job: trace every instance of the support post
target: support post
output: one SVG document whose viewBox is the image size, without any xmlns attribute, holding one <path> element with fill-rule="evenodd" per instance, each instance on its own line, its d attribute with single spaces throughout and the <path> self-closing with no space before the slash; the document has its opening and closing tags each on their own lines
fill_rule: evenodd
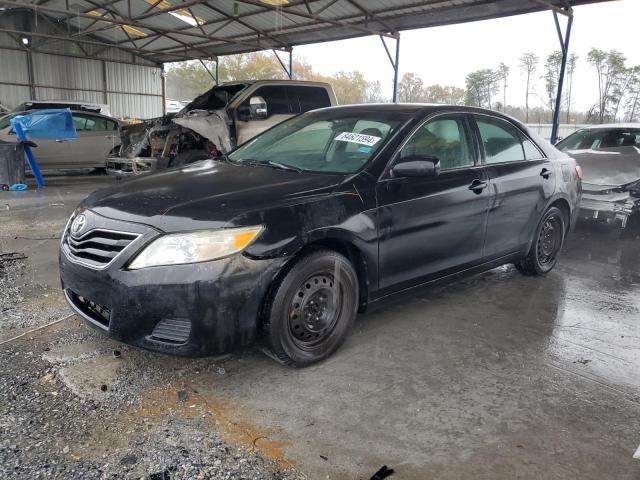
<svg viewBox="0 0 640 480">
<path fill-rule="evenodd" d="M 278 54 L 276 50 L 277 49 L 272 49 L 272 51 L 283 69 L 287 75 L 287 77 L 291 80 L 293 76 L 292 65 L 292 50 L 290 47 L 288 51 L 289 53 L 289 65 L 287 69 L 287 67 L 284 63 L 281 58 Z"/>
<path fill-rule="evenodd" d="M 35 70 L 34 68 L 32 52 L 30 48 L 27 48 L 26 52 L 27 58 L 27 69 L 29 86 L 31 99 L 37 100 L 36 90 L 35 85 Z"/>
<path fill-rule="evenodd" d="M 101 60 L 102 77 L 103 103 L 107 104 L 109 103 L 107 90 L 108 92 L 107 77 L 107 71 L 106 62 L 105 60 Z"/>
<path fill-rule="evenodd" d="M 397 102 L 398 71 L 399 62 L 400 44 L 400 36 L 399 31 L 396 35 L 396 42 L 395 59 L 392 57 L 388 47 L 382 35 L 380 35 L 381 41 L 394 71 L 393 89 L 392 102 L 395 103 Z"/>
<path fill-rule="evenodd" d="M 560 72 L 558 82 L 555 105 L 552 123 L 552 129 L 550 141 L 553 144 L 557 143 L 560 118 L 560 114 L 562 95 L 567 61 L 569 52 L 570 38 L 573 20 L 573 14 L 568 15 L 566 30 L 563 38 L 557 14 L 554 10 L 553 15 L 561 46 L 562 54 L 562 59 Z"/>
<path fill-rule="evenodd" d="M 216 65 L 215 76 L 215 81 L 217 87 L 219 84 L 219 59 L 216 55 L 216 59 L 215 61 Z"/>
<path fill-rule="evenodd" d="M 166 72 L 165 67 L 163 62 L 160 66 L 161 70 L 161 74 L 162 100 L 162 116 L 166 115 L 167 111 L 166 110 L 167 105 L 166 90 L 167 92 L 166 85 Z"/>
<path fill-rule="evenodd" d="M 293 58 L 292 54 L 293 50 L 291 47 L 289 50 L 289 68 L 288 75 L 290 80 L 294 79 L 293 78 Z"/>
<path fill-rule="evenodd" d="M 396 41 L 396 50 L 394 68 L 394 74 L 393 97 L 393 103 L 397 103 L 398 76 L 399 70 L 399 66 L 400 44 L 400 35 L 399 32 Z"/>
</svg>

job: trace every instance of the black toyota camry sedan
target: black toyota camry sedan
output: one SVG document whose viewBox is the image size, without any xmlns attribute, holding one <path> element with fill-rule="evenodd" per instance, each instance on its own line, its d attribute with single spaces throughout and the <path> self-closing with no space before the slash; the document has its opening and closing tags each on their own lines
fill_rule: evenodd
<svg viewBox="0 0 640 480">
<path fill-rule="evenodd" d="M 205 160 L 98 191 L 86 198 L 71 216 L 62 236 L 59 256 L 62 287 L 69 304 L 93 326 L 119 340 L 148 349 L 188 356 L 219 354 L 258 341 L 279 361 L 294 366 L 304 366 L 330 356 L 343 342 L 358 311 L 388 295 L 460 273 L 476 272 L 512 262 L 525 275 L 544 275 L 554 267 L 565 238 L 576 217 L 580 191 L 580 172 L 574 161 L 512 119 L 492 111 L 462 107 L 399 104 L 335 107 L 306 113 L 275 126 L 221 158 Z"/>
</svg>

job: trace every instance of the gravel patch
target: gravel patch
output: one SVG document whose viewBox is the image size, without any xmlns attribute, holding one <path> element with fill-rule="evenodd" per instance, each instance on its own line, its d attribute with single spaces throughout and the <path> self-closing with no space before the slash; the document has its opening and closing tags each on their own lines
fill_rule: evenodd
<svg viewBox="0 0 640 480">
<path fill-rule="evenodd" d="M 222 378 L 227 374 L 225 359 L 186 359 L 151 353 L 120 344 L 89 328 L 75 315 L 53 327 L 47 327 L 0 346 L 0 479 L 138 479 L 153 480 L 204 479 L 298 480 L 306 478 L 282 458 L 276 458 L 261 447 L 265 439 L 251 442 L 251 427 L 233 427 L 239 420 L 199 392 L 190 384 L 197 377 Z M 8 338 L 24 329 L 43 325 L 71 313 L 60 294 L 30 281 L 29 268 L 24 261 L 11 261 L 0 264 L 0 338 Z M 249 431 L 248 435 L 238 435 L 239 428 Z M 230 435 L 224 429 L 230 425 L 234 434 Z"/>
</svg>

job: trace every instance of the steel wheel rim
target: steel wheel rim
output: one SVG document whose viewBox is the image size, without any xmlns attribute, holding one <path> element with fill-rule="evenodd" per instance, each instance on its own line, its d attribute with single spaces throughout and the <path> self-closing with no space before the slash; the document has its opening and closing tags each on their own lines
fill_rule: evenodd
<svg viewBox="0 0 640 480">
<path fill-rule="evenodd" d="M 558 253 L 562 244 L 563 231 L 562 222 L 559 217 L 555 215 L 551 215 L 545 219 L 539 234 L 537 244 L 537 255 L 539 264 L 544 267 L 551 265 L 555 262 Z"/>
<path fill-rule="evenodd" d="M 334 332 L 342 307 L 342 297 L 340 293 L 340 287 L 334 281 L 333 275 L 323 273 L 310 276 L 294 294 L 290 304 L 288 320 L 289 330 L 292 339 L 301 349 L 309 349 L 315 347 L 325 341 Z"/>
</svg>

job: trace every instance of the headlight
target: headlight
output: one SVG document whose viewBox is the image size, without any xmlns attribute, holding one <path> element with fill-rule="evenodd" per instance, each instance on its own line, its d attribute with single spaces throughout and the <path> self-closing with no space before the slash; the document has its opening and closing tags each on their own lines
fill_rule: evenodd
<svg viewBox="0 0 640 480">
<path fill-rule="evenodd" d="M 138 269 L 153 266 L 184 264 L 210 261 L 231 255 L 240 252 L 250 245 L 263 230 L 263 226 L 253 226 L 240 228 L 196 231 L 192 232 L 165 235 L 155 240 L 144 249 L 130 264 L 129 269 Z"/>
</svg>

